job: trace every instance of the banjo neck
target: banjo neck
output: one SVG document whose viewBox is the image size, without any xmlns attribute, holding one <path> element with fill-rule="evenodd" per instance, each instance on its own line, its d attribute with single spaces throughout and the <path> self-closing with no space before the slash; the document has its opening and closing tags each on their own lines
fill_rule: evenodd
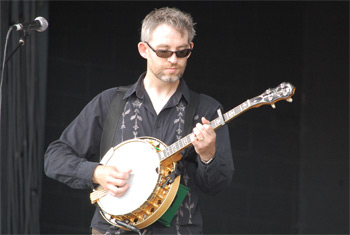
<svg viewBox="0 0 350 235">
<path fill-rule="evenodd" d="M 275 109 L 275 103 L 281 100 L 287 100 L 288 102 L 292 102 L 291 96 L 293 96 L 295 92 L 295 88 L 292 84 L 284 82 L 275 88 L 271 89 L 271 88 L 268 89 L 262 94 L 246 101 L 232 109 L 222 115 L 220 109 L 218 111 L 218 117 L 210 122 L 209 125 L 215 130 L 227 123 L 244 112 L 248 110 L 253 108 L 257 108 L 263 105 L 270 105 Z M 167 147 L 162 151 L 158 152 L 159 156 L 161 162 L 169 158 L 183 150 L 192 145 L 191 136 L 195 133 L 191 133 L 172 144 Z"/>
</svg>

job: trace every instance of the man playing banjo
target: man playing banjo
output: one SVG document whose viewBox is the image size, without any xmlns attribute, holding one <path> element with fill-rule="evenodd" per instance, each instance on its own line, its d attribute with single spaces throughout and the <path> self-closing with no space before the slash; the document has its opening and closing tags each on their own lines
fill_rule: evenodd
<svg viewBox="0 0 350 235">
<path fill-rule="evenodd" d="M 161 8 L 153 11 L 146 16 L 142 23 L 141 36 L 141 41 L 138 45 L 139 54 L 147 60 L 147 70 L 139 78 L 137 82 L 128 88 L 123 97 L 125 102 L 116 129 L 115 141 L 110 147 L 116 146 L 121 143 L 145 136 L 153 137 L 161 141 L 166 145 L 170 145 L 184 137 L 186 134 L 184 118 L 193 99 L 183 77 L 187 62 L 194 47 L 193 39 L 195 35 L 194 24 L 190 15 L 174 8 Z M 199 191 L 212 195 L 222 191 L 229 186 L 234 171 L 228 128 L 224 126 L 215 132 L 208 122 L 218 117 L 217 110 L 223 108 L 215 99 L 200 93 L 191 124 L 191 147 L 185 149 L 182 153 L 181 185 L 185 186 L 189 190 L 180 205 L 167 227 L 158 220 L 141 230 L 148 234 L 202 234 L 202 220 L 198 203 Z M 45 155 L 45 172 L 48 176 L 75 188 L 95 188 L 98 184 L 111 198 L 121 198 L 126 196 L 133 186 L 131 179 L 138 172 L 132 166 L 128 167 L 117 165 L 100 164 L 100 143 L 112 101 L 119 88 L 111 88 L 99 94 L 90 102 L 64 131 L 59 139 L 50 144 Z M 91 223 L 92 234 L 110 234 L 131 233 L 106 221 L 97 208 Z M 138 161 L 131 164 L 137 165 Z"/>
</svg>

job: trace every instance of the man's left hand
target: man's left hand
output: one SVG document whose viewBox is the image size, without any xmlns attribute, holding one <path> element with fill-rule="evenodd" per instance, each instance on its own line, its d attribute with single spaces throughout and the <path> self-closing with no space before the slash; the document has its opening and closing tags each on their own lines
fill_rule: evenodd
<svg viewBox="0 0 350 235">
<path fill-rule="evenodd" d="M 191 140 L 195 150 L 202 160 L 206 162 L 213 158 L 215 156 L 216 148 L 216 134 L 213 128 L 209 125 L 209 121 L 206 118 L 202 117 L 202 125 L 201 123 L 197 123 L 195 128 L 193 130 L 193 135 L 191 135 Z"/>
</svg>

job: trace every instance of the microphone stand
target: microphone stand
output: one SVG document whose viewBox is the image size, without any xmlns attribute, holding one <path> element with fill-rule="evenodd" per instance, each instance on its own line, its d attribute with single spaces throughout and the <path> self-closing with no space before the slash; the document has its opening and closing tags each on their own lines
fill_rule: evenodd
<svg viewBox="0 0 350 235">
<path fill-rule="evenodd" d="M 1 62 L 0 69 L 0 119 L 0 156 L 2 153 L 2 137 L 3 139 L 2 132 L 2 102 L 3 92 L 2 92 L 4 76 L 4 72 L 6 63 L 19 49 L 20 48 L 25 45 L 29 35 L 29 32 L 25 31 L 24 29 L 23 34 L 23 35 L 19 40 L 19 42 L 16 48 L 11 52 L 7 58 L 6 57 L 7 48 L 9 39 L 11 32 L 14 28 L 15 27 L 11 26 L 8 31 L 6 37 L 3 54 L 3 61 Z M 2 221 L 2 213 L 0 213 L 0 227 L 1 229 Z M 0 160 L 0 169 L 2 169 L 2 165 Z M 2 196 L 0 192 L 0 201 L 2 200 Z"/>
<path fill-rule="evenodd" d="M 18 50 L 18 49 L 25 45 L 27 40 L 29 36 L 29 33 L 26 31 L 22 31 L 24 32 L 22 37 L 19 40 L 17 47 L 11 52 L 7 58 L 6 57 L 5 64 Z"/>
<path fill-rule="evenodd" d="M 10 34 L 14 27 L 10 27 L 7 33 L 5 42 L 3 58 L 2 64 L 0 67 L 1 72 L 0 79 L 0 132 L 1 134 L 2 120 L 2 100 L 3 94 L 2 90 L 4 77 L 4 72 L 6 63 L 19 49 L 20 48 L 25 45 L 29 35 L 29 32 L 28 32 L 24 30 L 23 32 L 23 36 L 19 39 L 19 43 L 17 46 L 10 54 L 6 59 L 6 56 L 7 48 Z M 2 136 L 0 133 L 0 151 L 1 149 L 1 142 Z M 1 218 L 1 214 L 0 216 Z"/>
</svg>

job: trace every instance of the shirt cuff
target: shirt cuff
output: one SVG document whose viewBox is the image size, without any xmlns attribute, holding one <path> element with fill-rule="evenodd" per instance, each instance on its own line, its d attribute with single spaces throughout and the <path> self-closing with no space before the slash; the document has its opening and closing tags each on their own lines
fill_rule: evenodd
<svg viewBox="0 0 350 235">
<path fill-rule="evenodd" d="M 203 164 L 207 166 L 213 161 L 214 157 L 211 158 L 207 161 L 205 161 L 200 158 L 200 160 Z"/>
<path fill-rule="evenodd" d="M 100 163 L 96 162 L 84 161 L 86 162 L 82 162 L 77 172 L 77 178 L 83 179 L 90 188 L 93 189 L 94 187 L 94 185 L 92 181 L 92 177 L 94 172 L 96 168 L 99 164 Z"/>
<path fill-rule="evenodd" d="M 203 169 L 206 169 L 214 163 L 215 164 L 214 162 L 215 162 L 216 157 L 215 155 L 207 162 L 203 161 L 200 157 L 201 156 L 197 155 L 198 159 L 198 162 L 199 160 L 201 166 L 205 168 Z"/>
</svg>

